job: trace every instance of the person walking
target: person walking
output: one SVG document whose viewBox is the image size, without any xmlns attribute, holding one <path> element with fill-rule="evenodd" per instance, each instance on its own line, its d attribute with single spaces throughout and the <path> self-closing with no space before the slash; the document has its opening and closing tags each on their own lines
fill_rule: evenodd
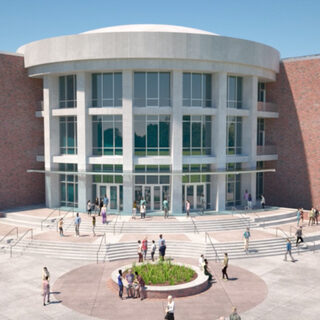
<svg viewBox="0 0 320 320">
<path fill-rule="evenodd" d="M 160 260 L 164 261 L 165 256 L 166 246 L 165 239 L 164 239 L 162 234 L 160 234 L 159 237 L 159 244 L 158 242 L 159 248 L 159 256 Z"/>
<path fill-rule="evenodd" d="M 74 219 L 75 229 L 76 236 L 80 237 L 80 231 L 79 233 L 80 229 L 81 219 L 79 216 L 79 212 L 78 214 L 77 212 L 75 220 Z"/>
<path fill-rule="evenodd" d="M 121 268 L 120 270 L 118 270 L 119 275 L 118 276 L 118 282 L 119 292 L 119 296 L 122 301 L 123 297 L 123 280 L 122 282 L 123 276 Z"/>
<path fill-rule="evenodd" d="M 168 301 L 167 306 L 165 310 L 166 313 L 165 318 L 167 320 L 174 320 L 175 304 L 171 295 L 168 296 Z"/>
<path fill-rule="evenodd" d="M 63 225 L 64 221 L 63 223 L 63 218 L 60 218 L 59 222 L 58 223 L 59 232 L 60 236 L 64 236 L 63 229 Z"/>
<path fill-rule="evenodd" d="M 96 236 L 95 230 L 96 224 L 96 217 L 94 214 L 92 217 L 92 228 L 93 236 Z"/>
<path fill-rule="evenodd" d="M 106 205 L 106 209 L 109 203 L 109 200 L 106 194 L 105 195 L 103 199 L 103 203 L 105 207 Z"/>
<path fill-rule="evenodd" d="M 248 196 L 247 205 L 248 203 L 247 207 L 248 205 L 248 209 L 252 209 L 252 197 L 251 192 Z"/>
<path fill-rule="evenodd" d="M 151 255 L 151 260 L 154 261 L 154 257 L 156 249 L 156 245 L 154 240 L 152 240 Z"/>
<path fill-rule="evenodd" d="M 47 278 L 48 282 L 50 279 L 50 274 L 47 268 L 48 267 L 43 267 L 42 276 L 42 280 L 45 280 L 47 276 L 48 280 Z"/>
<path fill-rule="evenodd" d="M 90 200 L 88 200 L 87 205 L 87 211 L 88 215 L 91 215 L 92 209 L 92 205 Z"/>
<path fill-rule="evenodd" d="M 205 194 L 201 194 L 200 199 L 201 212 L 202 216 L 204 213 L 205 208 L 206 210 L 206 201 L 204 195 Z"/>
<path fill-rule="evenodd" d="M 95 202 L 95 214 L 99 213 L 99 201 L 98 197 L 96 197 Z"/>
<path fill-rule="evenodd" d="M 145 262 L 147 258 L 148 242 L 147 237 L 145 237 L 142 242 L 142 251 L 144 260 Z"/>
<path fill-rule="evenodd" d="M 309 219 L 308 226 L 312 225 L 311 226 L 315 223 L 315 210 L 312 206 L 309 216 Z"/>
<path fill-rule="evenodd" d="M 240 316 L 237 312 L 237 308 L 235 307 L 233 307 L 232 312 L 229 317 L 229 320 L 241 320 L 241 317 Z"/>
<path fill-rule="evenodd" d="M 301 213 L 300 209 L 298 209 L 297 214 L 297 228 L 299 226 L 301 218 Z"/>
<path fill-rule="evenodd" d="M 169 203 L 168 202 L 166 198 L 163 200 L 163 201 L 164 218 L 166 218 L 164 219 L 168 218 Z"/>
<path fill-rule="evenodd" d="M 137 271 L 135 271 L 135 275 L 137 283 L 136 291 L 137 295 L 136 296 L 141 300 L 145 299 L 145 282 L 141 276 L 142 275 L 139 275 Z"/>
<path fill-rule="evenodd" d="M 225 279 L 226 277 L 226 280 L 230 280 L 229 279 L 227 272 L 229 257 L 228 259 L 228 254 L 226 253 L 225 252 L 224 257 L 222 272 L 222 279 Z"/>
<path fill-rule="evenodd" d="M 299 242 L 304 242 L 304 241 L 302 237 L 302 226 L 299 226 L 301 227 L 297 229 L 295 234 L 297 238 L 296 241 L 296 245 L 297 247 Z"/>
<path fill-rule="evenodd" d="M 104 204 L 101 210 L 102 222 L 102 224 L 106 224 L 107 222 L 107 214 L 106 205 Z"/>
<path fill-rule="evenodd" d="M 291 261 L 294 262 L 295 262 L 294 258 L 292 256 L 291 251 L 292 245 L 291 247 L 291 242 L 289 238 L 287 238 L 286 249 L 286 251 L 284 261 L 287 261 L 287 255 L 289 254 L 291 258 Z"/>
<path fill-rule="evenodd" d="M 136 217 L 137 208 L 137 204 L 135 200 L 133 203 L 132 214 L 132 219 L 135 219 Z"/>
<path fill-rule="evenodd" d="M 137 247 L 138 260 L 139 264 L 141 262 L 143 262 L 142 246 L 141 242 L 142 241 L 138 240 L 138 249 Z"/>
<path fill-rule="evenodd" d="M 301 224 L 305 223 L 304 222 L 304 212 L 302 207 L 300 210 L 301 220 Z"/>
<path fill-rule="evenodd" d="M 250 232 L 249 228 L 247 228 L 243 235 L 244 243 L 244 250 L 247 254 L 248 253 L 249 239 L 251 235 Z"/>
<path fill-rule="evenodd" d="M 46 304 L 45 301 L 46 303 L 46 299 L 47 297 L 47 302 L 49 305 L 50 301 L 50 287 L 47 275 L 43 281 L 42 279 L 42 288 L 43 302 L 43 306 L 47 305 Z"/>
<path fill-rule="evenodd" d="M 188 200 L 187 199 L 185 204 L 186 212 L 186 216 L 189 217 L 190 215 L 190 201 Z"/>
<path fill-rule="evenodd" d="M 209 282 L 212 281 L 213 276 L 212 275 L 211 271 L 208 264 L 208 260 L 206 259 L 204 259 L 204 263 L 203 267 L 204 273 L 207 277 L 208 275 L 208 280 Z"/>
<path fill-rule="evenodd" d="M 316 208 L 315 209 L 314 218 L 314 222 L 318 225 L 319 210 Z"/>
<path fill-rule="evenodd" d="M 265 198 L 263 194 L 261 194 L 260 198 L 261 196 L 261 203 L 260 201 L 262 209 L 265 209 L 265 202 L 266 204 Z"/>
</svg>

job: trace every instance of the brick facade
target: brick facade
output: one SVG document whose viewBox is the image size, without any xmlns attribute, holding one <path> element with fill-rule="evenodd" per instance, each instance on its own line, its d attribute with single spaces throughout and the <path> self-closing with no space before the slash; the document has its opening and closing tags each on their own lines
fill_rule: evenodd
<svg viewBox="0 0 320 320">
<path fill-rule="evenodd" d="M 36 204 L 44 203 L 45 199 L 44 178 L 43 174 L 27 173 L 26 169 L 43 169 L 43 163 L 36 162 L 36 156 L 43 154 L 43 118 L 35 118 L 35 113 L 38 109 L 39 103 L 42 99 L 42 80 L 29 78 L 24 67 L 24 60 L 22 56 L 6 54 L 0 54 L 0 155 L 0 209 Z"/>
<path fill-rule="evenodd" d="M 275 174 L 265 174 L 265 193 L 268 204 L 283 206 L 309 208 L 314 205 L 320 207 L 320 111 L 320 57 L 283 60 L 280 65 L 280 70 L 276 82 L 267 85 L 267 100 L 276 103 L 279 108 L 279 119 L 266 121 L 266 144 L 277 144 L 278 161 L 265 163 L 266 167 L 275 167 L 277 171 Z"/>
</svg>

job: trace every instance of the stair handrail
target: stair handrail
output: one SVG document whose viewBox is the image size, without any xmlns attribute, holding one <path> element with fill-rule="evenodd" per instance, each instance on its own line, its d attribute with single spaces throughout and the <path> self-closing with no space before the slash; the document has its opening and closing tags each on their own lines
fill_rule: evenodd
<svg viewBox="0 0 320 320">
<path fill-rule="evenodd" d="M 209 232 L 205 232 L 205 243 L 207 243 L 207 239 L 209 239 L 209 241 L 215 253 L 216 260 L 214 261 L 219 262 L 220 260 L 220 259 L 215 247 L 214 246 L 211 238 L 209 234 L 207 233 Z"/>
<path fill-rule="evenodd" d="M 197 227 L 195 222 L 194 221 L 193 217 L 190 215 L 191 220 L 193 224 L 194 229 L 194 233 L 198 233 L 199 235 L 199 231 Z"/>
<path fill-rule="evenodd" d="M 251 227 L 251 221 L 250 217 L 246 217 L 243 213 L 239 211 L 237 211 L 233 210 L 237 208 L 233 207 L 232 206 L 232 211 L 236 213 L 234 214 L 240 215 L 240 219 L 244 225 L 250 229 Z M 248 223 L 246 223 L 245 224 L 244 219 L 248 219 Z M 233 213 L 232 214 L 233 216 Z"/>
<path fill-rule="evenodd" d="M 120 233 L 121 235 L 124 225 L 125 221 L 123 221 L 121 227 L 119 234 Z"/>
<path fill-rule="evenodd" d="M 285 236 L 285 238 L 290 239 L 291 235 L 290 237 L 282 228 L 278 227 L 276 227 L 276 238 L 278 235 L 278 231 L 277 233 L 278 230 L 282 232 Z"/>
<path fill-rule="evenodd" d="M 52 211 L 51 211 L 47 217 L 41 221 L 41 230 L 43 230 L 43 223 L 49 219 L 50 217 L 55 211 L 59 210 L 59 217 L 60 215 L 60 208 L 56 208 Z"/>
<path fill-rule="evenodd" d="M 23 235 L 12 245 L 10 245 L 10 258 L 12 258 L 12 248 L 16 246 L 30 231 L 31 235 L 31 242 L 33 239 L 33 229 L 31 228 L 29 229 L 27 229 Z"/>
<path fill-rule="evenodd" d="M 115 229 L 119 215 L 117 215 L 116 219 L 113 226 L 113 235 L 115 235 Z"/>
<path fill-rule="evenodd" d="M 68 214 L 72 212 L 72 217 L 74 217 L 74 207 L 72 207 L 68 209 L 64 215 L 60 218 L 60 214 L 59 213 L 59 218 L 56 222 L 56 230 L 58 233 L 58 227 L 59 221 L 62 217 L 63 220 Z M 60 208 L 59 211 L 60 213 Z"/>
<path fill-rule="evenodd" d="M 99 259 L 99 254 L 103 241 L 104 241 L 105 246 L 106 244 L 106 232 L 104 232 L 104 234 L 102 238 L 101 239 L 100 244 L 96 253 L 96 262 L 98 265 Z"/>
<path fill-rule="evenodd" d="M 10 229 L 9 233 L 8 231 L 0 240 L 0 244 L 9 234 L 11 234 L 13 230 L 16 230 L 16 237 L 18 240 L 18 227 L 13 227 L 15 228 Z"/>
</svg>

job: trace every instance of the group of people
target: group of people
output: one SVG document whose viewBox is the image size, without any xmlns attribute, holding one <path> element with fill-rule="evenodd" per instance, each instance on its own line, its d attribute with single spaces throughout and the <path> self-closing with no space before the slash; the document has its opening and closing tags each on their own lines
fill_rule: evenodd
<svg viewBox="0 0 320 320">
<path fill-rule="evenodd" d="M 103 196 L 105 197 L 99 199 L 98 196 L 93 204 L 90 199 L 87 202 L 87 211 L 88 215 L 91 215 L 93 211 L 95 214 L 102 215 L 102 217 L 105 217 L 105 222 L 106 220 L 106 215 L 107 209 L 109 202 L 107 195 Z"/>
<path fill-rule="evenodd" d="M 125 286 L 127 293 L 127 299 L 132 298 L 140 298 L 142 301 L 145 297 L 145 283 L 142 277 L 138 274 L 137 270 L 134 274 L 131 269 L 129 269 L 126 275 L 123 275 L 121 268 L 118 272 L 118 278 L 119 296 L 122 300 L 123 298 L 123 290 Z"/>
<path fill-rule="evenodd" d="M 248 193 L 248 190 L 245 190 L 244 197 L 245 203 L 246 201 L 246 207 L 247 205 L 248 209 L 252 209 L 253 208 L 252 197 L 251 193 Z M 261 194 L 260 197 L 260 204 L 262 209 L 265 209 L 266 202 L 265 198 L 263 194 Z"/>
<path fill-rule="evenodd" d="M 137 215 L 138 209 L 140 213 L 140 218 L 143 219 L 146 217 L 147 205 L 147 203 L 145 199 L 143 198 L 142 197 L 139 203 L 135 200 L 133 203 L 132 212 L 132 218 L 135 219 Z M 165 198 L 162 203 L 163 213 L 164 211 L 164 217 L 165 219 L 168 218 L 169 212 L 169 203 L 167 199 Z"/>
<path fill-rule="evenodd" d="M 203 271 L 206 276 L 208 276 L 208 280 L 210 283 L 213 279 L 213 274 L 210 268 L 209 267 L 208 260 L 204 258 L 204 256 L 205 255 L 201 254 L 199 260 L 199 268 Z M 224 259 L 222 265 L 222 270 L 221 268 L 222 274 L 222 279 L 229 280 L 229 278 L 227 272 L 229 261 L 228 253 L 224 253 Z"/>
<path fill-rule="evenodd" d="M 142 241 L 138 239 L 138 246 L 137 250 L 138 258 L 138 262 L 141 263 L 147 260 L 148 242 L 147 237 L 145 237 Z M 165 256 L 166 248 L 166 244 L 165 239 L 164 239 L 162 234 L 160 234 L 159 237 L 158 245 L 159 251 L 159 259 L 163 261 Z M 154 240 L 152 240 L 151 249 L 151 261 L 155 261 L 154 258 L 157 246 L 156 245 Z"/>
</svg>

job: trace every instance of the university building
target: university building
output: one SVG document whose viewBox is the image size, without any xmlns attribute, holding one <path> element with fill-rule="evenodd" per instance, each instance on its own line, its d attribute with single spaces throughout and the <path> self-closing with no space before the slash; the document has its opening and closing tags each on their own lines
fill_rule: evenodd
<svg viewBox="0 0 320 320">
<path fill-rule="evenodd" d="M 7 187 L 0 186 L 0 208 L 45 202 L 48 207 L 75 207 L 82 211 L 86 210 L 87 201 L 108 195 L 110 210 L 131 214 L 133 201 L 145 198 L 148 211 L 161 211 L 164 198 L 169 201 L 170 210 L 174 213 L 183 213 L 186 199 L 190 201 L 192 210 L 200 210 L 203 200 L 207 210 L 221 211 L 244 204 L 243 194 L 247 189 L 254 201 L 264 192 L 269 205 L 294 206 L 311 206 L 320 196 L 310 183 L 312 169 L 308 164 L 307 157 L 303 158 L 308 137 L 302 122 L 311 120 L 305 108 L 313 109 L 319 100 L 314 99 L 305 104 L 306 93 L 295 102 L 300 93 L 290 92 L 292 78 L 298 78 L 302 85 L 305 81 L 305 68 L 301 66 L 301 73 L 295 71 L 296 64 L 310 62 L 308 73 L 319 71 L 319 57 L 285 60 L 281 61 L 278 51 L 266 45 L 250 41 L 226 37 L 193 28 L 158 25 L 131 25 L 98 29 L 80 34 L 40 40 L 20 47 L 16 55 L 0 54 L 0 118 L 10 120 L 15 113 L 21 122 L 20 130 L 9 125 L 1 129 L 0 151 L 4 155 L 12 146 L 12 158 L 1 159 L 3 163 L 0 177 L 4 182 L 15 181 Z M 294 177 L 303 180 L 295 193 L 293 187 L 297 182 Z M 10 195 L 18 193 L 22 195 L 11 199 Z M 319 113 L 314 109 L 316 119 Z"/>
</svg>

